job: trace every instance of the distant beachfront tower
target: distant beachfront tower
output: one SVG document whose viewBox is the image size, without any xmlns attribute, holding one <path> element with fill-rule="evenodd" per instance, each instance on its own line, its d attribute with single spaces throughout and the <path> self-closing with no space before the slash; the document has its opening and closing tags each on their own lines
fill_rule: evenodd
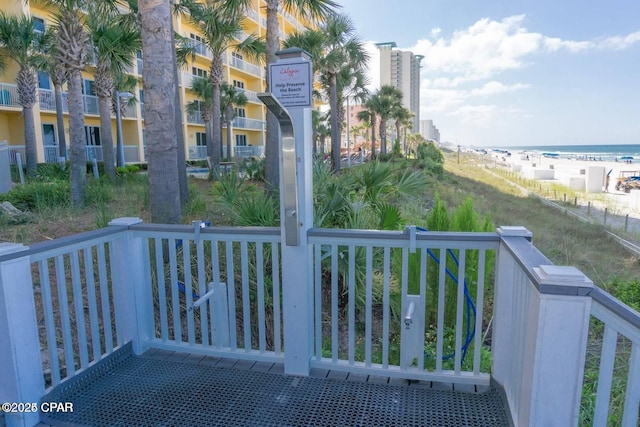
<svg viewBox="0 0 640 427">
<path fill-rule="evenodd" d="M 376 44 L 380 52 L 380 85 L 390 85 L 400 89 L 403 95 L 403 105 L 414 114 L 413 123 L 413 133 L 419 132 L 420 114 L 420 61 L 425 57 L 422 55 L 414 55 L 412 52 L 395 49 L 397 46 L 395 42 L 385 42 Z"/>
<path fill-rule="evenodd" d="M 426 120 L 420 120 L 420 126 L 419 133 L 427 140 L 433 140 L 440 144 L 440 133 L 437 127 L 434 125 L 433 120 L 428 119 Z"/>
</svg>

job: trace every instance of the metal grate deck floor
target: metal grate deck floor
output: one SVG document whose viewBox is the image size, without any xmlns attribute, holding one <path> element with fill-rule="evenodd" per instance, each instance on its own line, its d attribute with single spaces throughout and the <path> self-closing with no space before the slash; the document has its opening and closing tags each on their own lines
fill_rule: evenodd
<svg viewBox="0 0 640 427">
<path fill-rule="evenodd" d="M 381 377 L 371 377 L 315 370 L 310 377 L 287 376 L 282 373 L 282 365 L 215 358 L 189 354 L 153 351 L 137 356 L 132 355 L 129 348 L 124 348 L 86 372 L 52 390 L 43 400 L 54 402 L 73 402 L 73 413 L 42 414 L 42 421 L 50 425 L 121 426 L 393 426 L 509 426 L 508 415 L 499 391 L 492 387 L 483 392 L 473 393 L 431 388 L 431 383 L 394 384 Z"/>
</svg>

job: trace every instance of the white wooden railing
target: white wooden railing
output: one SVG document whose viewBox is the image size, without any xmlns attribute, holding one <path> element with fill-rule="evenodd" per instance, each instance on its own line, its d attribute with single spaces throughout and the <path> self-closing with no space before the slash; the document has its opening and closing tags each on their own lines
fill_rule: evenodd
<svg viewBox="0 0 640 427">
<path fill-rule="evenodd" d="M 531 242 L 531 233 L 520 227 L 504 227 L 499 230 L 501 238 L 497 261 L 492 339 L 492 378 L 503 387 L 515 425 L 540 426 L 588 425 L 595 426 L 621 425 L 627 427 L 637 426 L 640 406 L 640 314 L 597 287 L 582 273 L 574 267 L 554 266 Z M 622 360 L 629 372 L 622 372 L 615 400 L 624 400 L 624 406 L 613 409 L 610 404 L 614 399 L 611 389 L 614 360 Z M 583 388 L 593 389 L 593 378 L 587 378 L 585 368 L 590 377 L 597 377 L 597 391 L 592 395 L 582 396 Z M 587 356 L 587 348 L 601 347 L 601 353 Z"/>
<path fill-rule="evenodd" d="M 533 246 L 529 232 L 517 227 L 501 227 L 497 233 L 419 233 L 413 226 L 402 232 L 311 229 L 302 245 L 310 250 L 306 274 L 291 276 L 286 269 L 306 270 L 287 259 L 291 247 L 281 244 L 280 228 L 220 228 L 142 224 L 138 218 L 120 218 L 104 229 L 32 245 L 0 243 L 0 385 L 0 402 L 37 402 L 48 389 L 83 371 L 130 341 L 136 354 L 155 348 L 256 360 L 285 361 L 285 372 L 290 354 L 309 354 L 307 366 L 369 374 L 455 383 L 486 384 L 491 380 L 503 387 L 515 425 L 565 426 L 582 424 L 637 426 L 640 403 L 640 315 L 599 289 L 574 267 L 555 267 Z M 595 403 L 580 410 L 589 327 L 601 344 Z M 309 292 L 310 341 L 287 341 L 287 331 L 305 326 L 305 316 L 290 316 L 294 307 L 286 305 L 288 291 L 298 288 Z M 611 408 L 612 376 L 624 376 L 623 407 Z M 37 414 L 4 414 L 7 426 L 37 424 Z M 482 362 L 488 355 L 491 360 L 490 372 Z M 617 372 L 621 358 L 627 370 Z M 491 353 L 484 338 L 491 338 Z M 294 308 L 304 314 L 304 304 Z"/>
<path fill-rule="evenodd" d="M 311 230 L 309 240 L 314 252 L 315 338 L 314 366 L 379 375 L 434 381 L 481 384 L 489 384 L 489 365 L 481 371 L 480 360 L 482 350 L 484 293 L 486 289 L 485 272 L 491 270 L 499 240 L 495 233 L 417 233 L 414 226 L 407 233 L 355 230 Z M 446 349 L 446 340 L 455 341 L 453 349 Z M 432 335 L 436 339 L 426 344 L 424 335 Z"/>
<path fill-rule="evenodd" d="M 144 270 L 151 273 L 151 286 L 144 287 L 144 305 L 156 308 L 153 314 L 141 319 L 149 337 L 144 346 L 172 350 L 221 355 L 231 352 L 236 357 L 257 360 L 280 360 L 282 356 L 280 266 L 279 246 L 280 234 L 277 228 L 248 229 L 226 228 L 198 230 L 194 233 L 193 228 L 144 225 L 132 227 L 143 256 Z"/>
</svg>

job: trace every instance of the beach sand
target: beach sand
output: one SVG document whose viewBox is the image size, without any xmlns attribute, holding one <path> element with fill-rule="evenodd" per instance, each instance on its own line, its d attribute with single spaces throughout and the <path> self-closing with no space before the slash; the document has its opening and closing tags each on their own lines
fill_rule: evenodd
<svg viewBox="0 0 640 427">
<path fill-rule="evenodd" d="M 538 181 L 542 184 L 556 183 L 572 189 L 578 194 L 578 205 L 583 207 L 586 214 L 588 204 L 591 218 L 596 222 L 603 221 L 593 217 L 604 214 L 605 207 L 608 213 L 607 224 L 617 228 L 624 228 L 626 221 L 629 231 L 640 232 L 640 189 L 632 190 L 628 193 L 615 189 L 616 183 L 622 171 L 637 171 L 640 176 L 640 162 L 633 163 L 591 160 L 581 160 L 562 158 L 547 158 L 535 153 L 524 154 L 514 153 L 505 157 L 497 153 L 492 156 L 496 165 L 500 165 L 526 178 Z M 608 192 L 605 191 L 605 178 L 608 173 L 610 177 Z M 557 193 L 558 199 L 563 196 Z"/>
</svg>

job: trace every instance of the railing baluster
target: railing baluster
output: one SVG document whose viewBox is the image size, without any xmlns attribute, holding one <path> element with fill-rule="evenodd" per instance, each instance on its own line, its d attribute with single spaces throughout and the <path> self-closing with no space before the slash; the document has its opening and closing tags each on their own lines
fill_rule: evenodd
<svg viewBox="0 0 640 427">
<path fill-rule="evenodd" d="M 389 364 L 389 345 L 390 323 L 390 283 L 385 280 L 383 284 L 383 301 L 382 338 L 382 364 L 384 368 L 388 368 Z"/>
<path fill-rule="evenodd" d="M 73 345 L 70 321 L 66 279 L 65 274 L 65 266 L 64 255 L 59 255 L 55 257 L 56 277 L 56 281 L 58 294 L 60 318 L 62 330 L 62 335 L 65 358 L 66 373 L 65 377 L 69 377 L 75 373 L 75 366 Z"/>
<path fill-rule="evenodd" d="M 168 322 L 166 290 L 166 282 L 165 277 L 163 256 L 162 239 L 158 238 L 153 239 L 154 243 L 155 258 L 156 276 L 158 295 L 158 307 L 160 319 L 160 337 L 163 342 L 166 342 L 169 338 L 168 332 L 169 332 Z"/>
<path fill-rule="evenodd" d="M 640 404 L 640 344 L 633 342 L 631 352 L 629 359 L 629 370 L 627 378 L 627 384 L 622 422 L 623 427 L 633 427 L 638 425 L 638 411 Z"/>
<path fill-rule="evenodd" d="M 407 306 L 408 284 L 408 260 L 409 252 L 408 248 L 404 247 L 401 250 L 401 291 L 402 305 L 401 312 L 406 314 Z M 401 368 L 405 369 L 409 368 L 401 357 Z M 385 253 L 385 274 L 386 272 L 386 251 Z M 385 289 L 386 287 L 386 279 L 385 281 Z"/>
<path fill-rule="evenodd" d="M 85 273 L 87 292 L 87 301 L 89 309 L 89 314 L 91 333 L 92 353 L 92 360 L 99 360 L 101 356 L 100 340 L 99 327 L 97 311 L 97 305 L 95 284 L 93 262 L 93 247 L 88 247 L 83 250 L 84 257 Z"/>
<path fill-rule="evenodd" d="M 420 288 L 419 292 L 421 297 L 424 302 L 425 308 L 424 324 L 424 328 L 429 328 L 428 321 L 428 313 L 430 309 L 427 305 L 428 298 L 427 293 L 427 248 L 422 248 L 420 251 Z M 424 371 L 424 355 L 418 359 L 418 367 L 420 371 Z M 425 334 L 426 330 L 422 330 L 422 336 L 426 335 Z"/>
<path fill-rule="evenodd" d="M 86 368 L 88 365 L 88 359 L 87 340 L 85 319 L 80 270 L 78 255 L 78 251 L 74 251 L 69 254 L 71 266 L 71 274 L 75 315 L 75 322 L 79 355 L 80 368 Z"/>
<path fill-rule="evenodd" d="M 355 278 L 355 248 L 353 245 L 349 245 L 348 250 L 348 299 L 349 309 L 348 316 L 349 314 L 348 325 L 348 333 L 349 349 L 348 356 L 349 364 L 353 364 L 355 356 L 355 293 L 356 289 Z"/>
<path fill-rule="evenodd" d="M 484 315 L 484 283 L 485 273 L 486 251 L 480 249 L 478 259 L 477 283 L 476 298 L 476 305 L 475 323 L 474 352 L 473 371 L 475 375 L 480 375 L 480 370 L 481 356 L 483 343 L 482 340 L 482 323 Z"/>
<path fill-rule="evenodd" d="M 182 245 L 183 253 L 182 259 L 183 265 L 184 283 L 184 289 L 185 307 L 187 308 L 192 306 L 194 298 L 193 297 L 193 290 L 191 270 L 191 240 L 187 239 L 183 239 Z M 188 341 L 191 346 L 195 345 L 195 334 L 194 315 L 193 310 L 186 309 L 187 323 L 187 329 Z"/>
<path fill-rule="evenodd" d="M 437 329 L 436 348 L 436 372 L 442 372 L 443 347 L 444 325 L 445 294 L 446 270 L 446 249 L 440 248 L 439 261 L 438 304 Z"/>
<path fill-rule="evenodd" d="M 462 329 L 464 322 L 464 302 L 465 298 L 464 294 L 465 280 L 465 271 L 466 253 L 464 249 L 461 249 L 458 256 L 457 289 L 456 325 L 455 344 L 454 371 L 457 375 L 461 372 L 462 352 L 462 337 L 463 333 Z"/>
<path fill-rule="evenodd" d="M 118 313 L 117 307 L 114 304 L 113 309 L 113 318 L 115 322 L 116 328 L 116 341 L 118 346 L 122 346 L 125 344 L 124 339 L 124 335 L 122 322 L 121 317 Z M 108 246 L 109 256 L 109 266 L 112 279 L 113 278 L 118 276 L 119 272 L 115 271 L 115 263 L 112 261 L 118 258 L 114 246 L 114 242 L 109 242 Z M 113 286 L 113 282 L 111 283 L 110 291 L 117 292 L 116 286 Z M 111 298 L 112 297 L 108 296 L 110 303 L 111 305 Z"/>
<path fill-rule="evenodd" d="M 323 322 L 322 315 L 322 275 L 321 277 L 322 269 L 322 258 L 321 260 L 322 245 L 318 243 L 314 245 L 314 263 L 315 303 L 314 301 L 315 309 L 315 353 L 317 361 L 322 359 L 322 326 Z"/>
<path fill-rule="evenodd" d="M 196 241 L 197 263 L 197 271 L 198 289 L 200 297 L 208 292 L 204 263 L 205 259 L 204 252 L 204 244 L 203 240 Z M 209 345 L 208 316 L 208 309 L 207 311 L 208 304 L 202 304 L 200 307 L 200 340 L 203 346 Z"/>
<path fill-rule="evenodd" d="M 372 360 L 372 336 L 373 326 L 372 291 L 373 288 L 372 273 L 367 278 L 365 293 L 365 305 L 366 311 L 365 322 L 365 362 L 366 366 L 371 366 Z M 368 273 L 373 271 L 373 248 L 367 245 L 367 254 L 366 267 Z M 387 280 L 384 280 L 383 286 L 386 286 Z"/>
<path fill-rule="evenodd" d="M 219 249 L 219 240 L 211 240 L 211 266 L 212 270 L 211 272 L 214 284 L 219 284 L 221 279 L 220 276 Z M 215 320 L 217 313 L 214 313 L 214 307 L 213 302 L 214 301 L 210 300 L 211 314 L 210 318 L 211 336 L 211 341 L 217 349 L 223 346 L 222 338 L 220 334 L 214 335 L 216 327 L 220 327 L 215 325 Z"/>
<path fill-rule="evenodd" d="M 226 241 L 226 270 L 227 282 L 228 300 L 230 316 L 230 346 L 232 350 L 236 350 L 238 345 L 236 332 L 237 320 L 235 298 L 235 277 L 233 253 L 233 241 Z"/>
<path fill-rule="evenodd" d="M 331 247 L 331 329 L 332 333 L 331 348 L 332 359 L 335 364 L 338 359 L 338 353 L 339 347 L 338 340 L 339 336 L 338 313 L 338 245 L 334 243 Z"/>
<path fill-rule="evenodd" d="M 168 241 L 168 246 L 170 266 L 170 280 L 172 311 L 172 317 L 174 329 L 174 340 L 178 343 L 182 343 L 181 314 L 179 300 L 178 275 L 177 263 L 176 242 L 176 238 L 170 238 Z"/>
<path fill-rule="evenodd" d="M 280 325 L 281 314 L 280 269 L 279 250 L 279 246 L 277 242 L 271 244 L 272 250 L 272 272 L 273 294 L 273 310 L 274 332 L 274 350 L 276 355 L 280 355 L 282 351 L 281 329 Z"/>
<path fill-rule="evenodd" d="M 243 311 L 243 325 L 244 345 L 244 349 L 247 353 L 252 349 L 251 329 L 251 318 L 250 295 L 249 277 L 248 268 L 249 260 L 247 242 L 243 240 L 240 245 L 241 249 L 241 271 L 242 289 Z"/>
<path fill-rule="evenodd" d="M 52 384 L 54 386 L 60 383 L 60 372 L 59 357 L 57 349 L 56 330 L 55 320 L 53 315 L 54 311 L 51 290 L 51 284 L 49 274 L 48 260 L 43 260 L 39 262 L 39 273 L 41 285 L 46 333 Z"/>
<path fill-rule="evenodd" d="M 256 272 L 257 300 L 258 320 L 259 350 L 263 354 L 266 350 L 266 339 L 265 314 L 264 278 L 263 269 L 264 263 L 263 246 L 263 242 L 256 242 Z"/>
<path fill-rule="evenodd" d="M 599 371 L 593 425 L 596 426 L 606 426 L 608 417 L 611 389 L 615 359 L 618 334 L 616 330 L 609 325 L 605 325 L 600 358 Z"/>
<path fill-rule="evenodd" d="M 99 244 L 97 247 L 98 266 L 99 278 L 99 286 L 101 305 L 101 316 L 103 324 L 104 346 L 104 354 L 109 354 L 113 351 L 114 345 L 113 337 L 111 308 L 109 294 L 109 285 L 107 273 L 107 267 L 106 254 L 104 244 Z"/>
</svg>

